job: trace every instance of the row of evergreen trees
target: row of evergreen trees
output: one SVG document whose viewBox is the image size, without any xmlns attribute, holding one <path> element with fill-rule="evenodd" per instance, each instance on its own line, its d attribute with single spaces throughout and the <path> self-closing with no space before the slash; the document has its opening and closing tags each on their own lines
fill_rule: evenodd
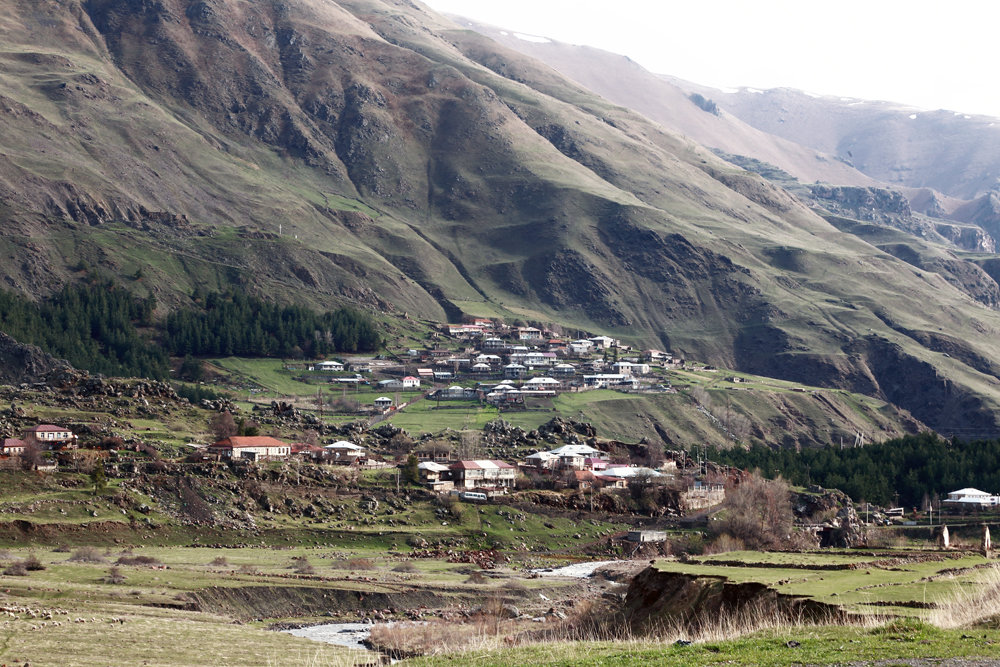
<svg viewBox="0 0 1000 667">
<path fill-rule="evenodd" d="M 19 294 L 0 290 L 0 329 L 20 342 L 36 345 L 53 356 L 65 359 L 77 368 L 113 376 L 128 376 L 164 379 L 169 374 L 168 353 L 173 355 L 286 357 L 319 356 L 333 353 L 375 351 L 383 344 L 375 323 L 366 315 L 346 308 L 321 314 L 299 306 L 277 306 L 244 295 L 212 293 L 200 296 L 196 308 L 174 311 L 162 322 L 154 321 L 155 298 L 141 299 L 108 281 L 93 281 L 87 284 L 67 286 L 46 300 L 35 302 Z"/>
<path fill-rule="evenodd" d="M 22 343 L 33 344 L 57 358 L 66 359 L 75 367 L 113 376 L 134 376 L 160 379 L 166 377 L 168 369 L 167 354 L 139 334 L 137 326 L 150 326 L 156 299 L 138 299 L 124 289 L 107 282 L 98 281 L 88 285 L 67 286 L 45 301 L 34 302 L 19 294 L 0 290 L 0 330 Z"/>
<path fill-rule="evenodd" d="M 243 294 L 229 293 L 210 293 L 201 300 L 202 309 L 196 310 L 179 310 L 168 315 L 165 325 L 165 345 L 172 355 L 180 355 L 316 357 L 331 353 L 373 351 L 381 347 L 381 339 L 374 323 L 360 312 L 344 308 L 323 314 L 298 306 L 279 306 Z"/>
<path fill-rule="evenodd" d="M 866 500 L 885 506 L 898 501 L 903 507 L 919 507 L 926 497 L 942 497 L 952 491 L 970 486 L 991 492 L 1000 491 L 1000 440 L 979 440 L 967 442 L 944 439 L 932 433 L 923 433 L 860 448 L 837 449 L 832 447 L 797 451 L 790 449 L 772 449 L 757 444 L 749 449 L 710 449 L 706 452 L 708 459 L 750 470 L 756 469 L 768 477 L 782 476 L 793 484 L 805 486 L 811 484 L 844 490 L 856 501 Z"/>
</svg>

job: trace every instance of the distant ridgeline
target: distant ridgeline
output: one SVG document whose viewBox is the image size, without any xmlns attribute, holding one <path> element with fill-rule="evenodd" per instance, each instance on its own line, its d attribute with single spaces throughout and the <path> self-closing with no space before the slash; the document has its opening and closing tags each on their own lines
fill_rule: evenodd
<svg viewBox="0 0 1000 667">
<path fill-rule="evenodd" d="M 765 476 L 772 477 L 779 474 L 793 484 L 804 486 L 812 484 L 843 490 L 856 501 L 867 501 L 885 506 L 897 500 L 902 507 L 921 507 L 925 498 L 943 497 L 951 491 L 968 487 L 990 490 L 1000 489 L 1000 440 L 981 440 L 966 442 L 944 439 L 932 433 L 923 433 L 860 448 L 837 449 L 832 447 L 813 449 L 773 449 L 756 444 L 748 449 L 736 448 L 724 450 L 708 448 L 706 455 L 712 460 L 749 470 L 758 469 Z"/>
<path fill-rule="evenodd" d="M 279 306 L 242 295 L 212 293 L 195 298 L 202 308 L 180 310 L 168 315 L 165 322 L 154 321 L 155 298 L 140 299 L 110 282 L 103 281 L 67 287 L 44 301 L 34 302 L 21 295 L 0 290 L 0 329 L 22 343 L 32 344 L 80 369 L 107 375 L 164 379 L 168 374 L 168 355 L 314 356 L 338 352 L 376 351 L 382 340 L 373 321 L 364 314 L 345 308 L 321 314 L 296 306 Z M 137 327 L 152 329 L 153 336 L 141 335 Z"/>
</svg>

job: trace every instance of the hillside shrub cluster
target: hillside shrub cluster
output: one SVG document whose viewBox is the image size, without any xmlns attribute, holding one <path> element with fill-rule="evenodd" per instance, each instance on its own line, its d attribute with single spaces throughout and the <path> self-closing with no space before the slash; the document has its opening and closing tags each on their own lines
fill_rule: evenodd
<svg viewBox="0 0 1000 667">
<path fill-rule="evenodd" d="M 740 448 L 708 450 L 708 457 L 713 460 L 744 469 L 757 470 L 768 476 L 780 475 L 793 484 L 804 486 L 812 484 L 843 490 L 856 501 L 866 500 L 882 505 L 898 502 L 905 507 L 918 507 L 926 497 L 942 496 L 957 489 L 972 487 L 992 491 L 1000 488 L 1000 440 L 980 440 L 965 442 L 956 439 L 946 440 L 932 433 L 923 433 L 860 448 L 839 449 L 835 448 L 807 449 L 797 452 L 792 449 L 772 449 L 758 444 L 745 450 Z"/>
</svg>

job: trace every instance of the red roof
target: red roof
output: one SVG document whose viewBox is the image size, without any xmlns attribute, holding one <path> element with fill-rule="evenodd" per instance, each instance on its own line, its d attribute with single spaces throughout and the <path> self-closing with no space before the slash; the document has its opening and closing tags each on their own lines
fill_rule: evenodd
<svg viewBox="0 0 1000 667">
<path fill-rule="evenodd" d="M 36 426 L 28 431 L 37 433 L 44 432 L 66 432 L 70 429 L 63 427 L 57 426 L 49 424 L 42 424 Z"/>
<path fill-rule="evenodd" d="M 2 448 L 17 448 L 24 447 L 25 445 L 24 441 L 20 439 L 14 438 L 5 438 L 2 442 Z"/>
<path fill-rule="evenodd" d="M 460 461 L 450 465 L 451 469 L 480 469 L 480 466 L 474 461 Z"/>
<path fill-rule="evenodd" d="M 234 449 L 256 447 L 288 447 L 288 443 L 269 436 L 232 436 L 215 443 L 214 447 L 230 447 Z"/>
</svg>

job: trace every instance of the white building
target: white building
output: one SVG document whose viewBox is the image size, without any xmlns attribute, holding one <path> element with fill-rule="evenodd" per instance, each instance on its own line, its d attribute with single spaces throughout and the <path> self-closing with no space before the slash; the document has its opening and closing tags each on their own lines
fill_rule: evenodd
<svg viewBox="0 0 1000 667">
<path fill-rule="evenodd" d="M 948 498 L 943 501 L 957 507 L 992 507 L 1000 505 L 1000 496 L 990 494 L 974 488 L 965 488 L 948 494 Z"/>
<path fill-rule="evenodd" d="M 322 361 L 315 364 L 315 369 L 319 371 L 329 371 L 338 372 L 344 370 L 344 364 L 337 361 Z"/>
<path fill-rule="evenodd" d="M 337 441 L 323 448 L 333 462 L 350 464 L 365 458 L 366 453 L 363 447 L 354 443 L 347 441 Z"/>
</svg>

